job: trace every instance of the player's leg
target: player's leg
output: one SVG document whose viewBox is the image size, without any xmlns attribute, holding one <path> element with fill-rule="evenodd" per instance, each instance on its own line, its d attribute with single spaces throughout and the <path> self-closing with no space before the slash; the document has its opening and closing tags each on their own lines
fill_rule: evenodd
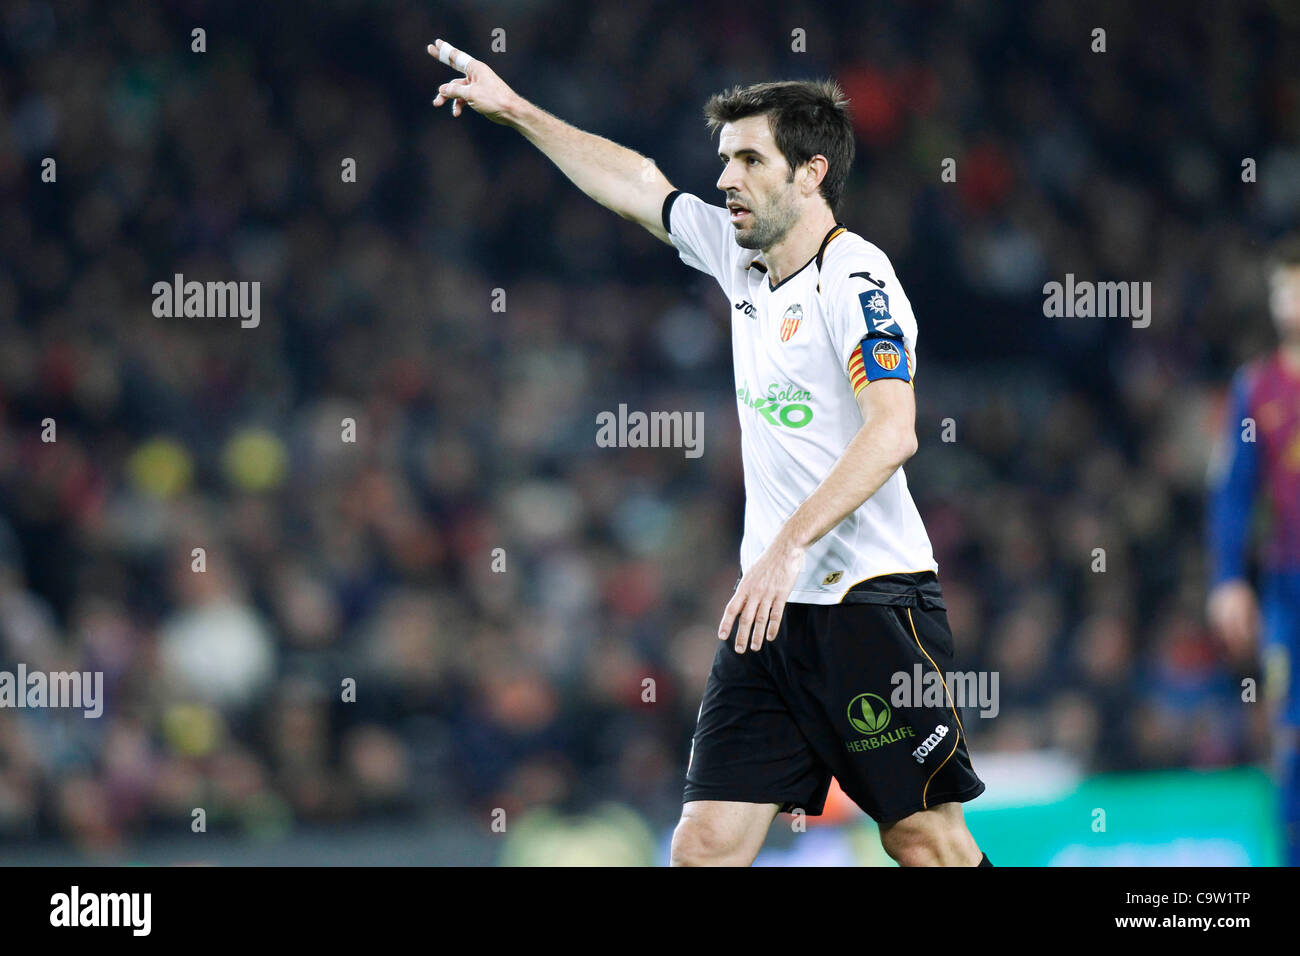
<svg viewBox="0 0 1300 956">
<path fill-rule="evenodd" d="M 1261 609 L 1262 633 L 1261 655 L 1265 674 L 1264 693 L 1272 711 L 1275 778 L 1277 787 L 1284 865 L 1300 867 L 1300 665 L 1300 575 L 1271 575 L 1264 578 Z"/>
<path fill-rule="evenodd" d="M 765 804 L 708 800 L 685 802 L 680 820 L 673 834 L 670 860 L 671 866 L 747 866 L 752 863 L 763 843 L 771 823 L 780 807 L 776 804 Z"/>
<path fill-rule="evenodd" d="M 1276 736 L 1275 749 L 1277 753 L 1278 778 L 1282 828 L 1284 866 L 1300 867 L 1300 729 L 1293 726 L 1279 726 L 1275 732 Z"/>
<path fill-rule="evenodd" d="M 937 805 L 930 809 L 916 812 L 898 821 L 880 826 L 880 839 L 885 851 L 901 866 L 978 866 L 984 857 L 966 826 L 961 804 L 952 802 Z"/>
<path fill-rule="evenodd" d="M 734 652 L 735 625 L 727 642 L 719 642 L 699 712 L 687 769 L 682 816 L 673 838 L 671 860 L 674 865 L 747 865 L 755 859 L 777 810 L 799 807 L 812 816 L 821 812 L 830 784 L 830 770 L 817 759 L 788 707 L 781 676 L 788 668 L 783 654 L 804 625 L 808 606 L 788 603 L 775 641 L 741 655 Z"/>
<path fill-rule="evenodd" d="M 816 611 L 811 632 L 817 651 L 806 658 L 819 661 L 816 670 L 801 682 L 796 712 L 809 712 L 816 706 L 820 719 L 803 725 L 821 759 L 830 767 L 845 793 L 878 823 L 886 851 L 902 865 L 981 865 L 984 858 L 966 827 L 960 804 L 983 793 L 984 787 L 971 765 L 960 715 L 945 677 L 952 672 L 953 643 L 943 608 L 931 603 L 926 608 L 872 603 L 830 605 Z"/>
</svg>

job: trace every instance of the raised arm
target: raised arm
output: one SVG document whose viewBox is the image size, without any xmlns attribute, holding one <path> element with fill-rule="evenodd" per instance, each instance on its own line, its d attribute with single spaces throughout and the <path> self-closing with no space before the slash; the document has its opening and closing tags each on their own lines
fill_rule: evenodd
<svg viewBox="0 0 1300 956">
<path fill-rule="evenodd" d="M 607 139 L 577 129 L 521 98 L 486 64 L 439 40 L 427 47 L 429 54 L 465 75 L 441 85 L 432 105 L 439 106 L 451 100 L 453 117 L 462 114 L 462 103 L 494 122 L 514 128 L 548 157 L 574 184 L 595 201 L 623 217 L 636 222 L 664 242 L 670 242 L 661 220 L 663 201 L 674 188 L 652 161 Z"/>
</svg>

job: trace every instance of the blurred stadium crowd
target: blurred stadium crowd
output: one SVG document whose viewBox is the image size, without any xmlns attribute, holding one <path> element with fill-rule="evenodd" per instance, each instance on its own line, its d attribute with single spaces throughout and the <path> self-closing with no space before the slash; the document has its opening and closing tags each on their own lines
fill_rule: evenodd
<svg viewBox="0 0 1300 956">
<path fill-rule="evenodd" d="M 852 100 L 860 155 L 840 218 L 889 253 L 919 316 L 918 453 L 906 469 L 936 550 L 961 667 L 1000 672 L 1000 716 L 967 720 L 975 753 L 1060 748 L 1092 770 L 1225 765 L 1263 759 L 1267 714 L 1238 700 L 1250 662 L 1226 660 L 1204 625 L 1203 490 L 1223 387 L 1237 363 L 1271 346 L 1261 255 L 1300 216 L 1300 8 L 1284 3 L 934 3 L 841 7 L 756 0 L 740 8 L 647 3 L 429 4 L 103 4 L 17 0 L 0 21 L 0 669 L 103 670 L 106 713 L 0 710 L 0 841 L 59 840 L 92 852 L 187 828 L 201 806 L 211 831 L 273 833 L 295 824 L 618 801 L 656 820 L 673 818 L 717 622 L 736 578 L 743 497 L 725 302 L 671 250 L 586 199 L 513 132 L 428 105 L 448 71 L 423 52 L 436 35 L 486 58 L 524 95 L 566 119 L 652 156 L 676 186 L 712 198 L 718 165 L 700 111 L 709 92 L 763 79 L 835 75 Z M 1152 282 L 1154 321 L 1044 318 L 1042 285 L 1065 277 Z M 618 408 L 705 412 L 705 453 L 596 447 L 596 414 Z M 150 288 L 178 272 L 191 280 L 260 280 L 262 320 L 154 318 Z M 806 29 L 808 53 L 789 52 L 793 29 Z M 57 159 L 57 183 L 40 182 L 44 157 Z M 943 158 L 957 159 L 957 182 L 939 181 Z M 206 53 L 191 52 L 192 28 L 206 29 Z M 340 181 L 343 158 L 356 159 L 357 182 Z M 506 53 L 488 53 L 495 28 L 505 29 Z M 1107 52 L 1090 51 L 1096 26 L 1107 29 Z M 1242 183 L 1244 158 L 1257 160 L 1258 182 Z"/>
</svg>

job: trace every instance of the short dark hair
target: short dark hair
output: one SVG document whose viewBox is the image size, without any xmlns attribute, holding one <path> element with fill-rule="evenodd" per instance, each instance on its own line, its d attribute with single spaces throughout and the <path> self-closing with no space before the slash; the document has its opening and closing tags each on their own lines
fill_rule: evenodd
<svg viewBox="0 0 1300 956">
<path fill-rule="evenodd" d="M 1300 267 L 1300 235 L 1292 235 L 1281 240 L 1274 247 L 1269 256 L 1267 265 L 1269 274 L 1279 269 L 1290 269 Z"/>
<path fill-rule="evenodd" d="M 834 214 L 837 210 L 855 151 L 854 133 L 848 111 L 848 101 L 839 85 L 830 79 L 821 81 L 782 81 L 761 83 L 713 95 L 706 104 L 704 111 L 711 133 L 726 123 L 767 113 L 775 142 L 792 171 L 818 154 L 825 156 L 829 166 L 819 190 Z"/>
</svg>

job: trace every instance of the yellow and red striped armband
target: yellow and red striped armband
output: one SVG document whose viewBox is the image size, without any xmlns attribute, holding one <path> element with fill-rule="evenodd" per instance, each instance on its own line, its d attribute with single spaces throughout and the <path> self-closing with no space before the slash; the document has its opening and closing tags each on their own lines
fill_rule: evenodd
<svg viewBox="0 0 1300 956">
<path fill-rule="evenodd" d="M 855 397 L 869 383 L 880 379 L 889 378 L 912 382 L 912 361 L 901 339 L 865 337 L 855 348 L 850 358 L 848 370 Z"/>
</svg>

